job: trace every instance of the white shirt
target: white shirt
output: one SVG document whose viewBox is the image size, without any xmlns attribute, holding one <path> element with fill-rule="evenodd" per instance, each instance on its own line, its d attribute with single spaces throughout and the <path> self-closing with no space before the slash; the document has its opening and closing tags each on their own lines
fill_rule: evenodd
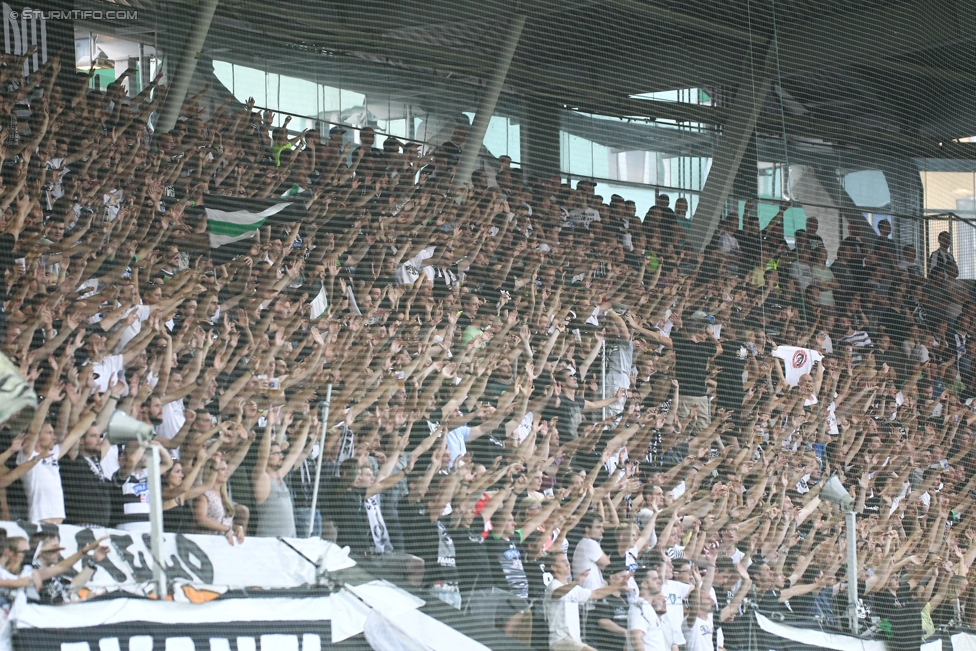
<svg viewBox="0 0 976 651">
<path fill-rule="evenodd" d="M 828 427 L 828 432 L 831 436 L 835 436 L 839 435 L 839 431 L 836 414 L 836 403 L 832 401 L 828 407 L 828 413 L 827 417 Z"/>
<path fill-rule="evenodd" d="M 718 630 L 713 641 L 713 632 L 714 628 L 711 616 L 707 620 L 700 617 L 696 618 L 692 626 L 686 627 L 683 633 L 686 641 L 685 651 L 714 651 L 718 647 L 724 647 L 724 636 L 720 627 Z"/>
<path fill-rule="evenodd" d="M 647 507 L 638 512 L 637 519 L 639 525 L 642 531 L 649 523 L 653 515 L 653 511 Z M 652 532 L 648 544 L 648 548 L 652 549 L 656 547 L 658 541 L 656 532 Z"/>
<path fill-rule="evenodd" d="M 64 498 L 59 467 L 60 446 L 56 443 L 51 451 L 51 455 L 38 463 L 29 471 L 25 474 L 22 480 L 28 504 L 28 519 L 32 522 L 38 522 L 45 519 L 65 518 Z M 23 450 L 18 453 L 17 460 L 18 466 L 39 455 L 36 450 L 32 450 L 28 457 Z"/>
<path fill-rule="evenodd" d="M 451 465 L 453 467 L 454 462 L 460 457 L 466 455 L 466 441 L 472 429 L 466 425 L 462 426 L 448 432 L 447 437 L 446 446 L 449 452 Z"/>
<path fill-rule="evenodd" d="M 625 563 L 628 567 L 632 568 L 632 572 L 636 570 L 639 565 L 640 549 L 635 546 L 627 549 L 624 555 L 625 559 Z M 639 587 L 632 573 L 627 582 L 627 588 L 628 592 L 627 597 L 629 602 L 632 603 L 639 597 Z M 649 546 L 652 550 L 656 545 L 656 541 Z"/>
<path fill-rule="evenodd" d="M 920 365 L 928 362 L 930 358 L 929 353 L 926 347 L 920 343 L 916 345 L 906 339 L 903 345 L 903 350 L 910 361 Z"/>
<path fill-rule="evenodd" d="M 94 384 L 93 393 L 103 393 L 109 390 L 110 385 L 113 381 L 125 383 L 124 363 L 124 359 L 122 355 L 105 355 L 101 362 L 92 362 Z"/>
<path fill-rule="evenodd" d="M 608 364 L 606 374 L 607 392 L 609 396 L 612 388 L 614 393 L 618 387 L 629 389 L 631 384 L 631 369 L 633 364 L 634 348 L 632 340 L 625 341 L 617 340 L 611 352 L 609 344 L 607 358 Z"/>
<path fill-rule="evenodd" d="M 628 614 L 628 632 L 638 630 L 642 632 L 642 640 L 645 651 L 671 651 L 674 644 L 674 634 L 669 622 L 664 618 L 658 616 L 649 603 L 642 599 L 631 605 Z M 627 651 L 633 651 L 629 633 L 627 639 Z"/>
<path fill-rule="evenodd" d="M 724 252 L 730 254 L 739 252 L 739 244 L 734 236 L 728 232 L 722 232 L 719 238 L 719 245 Z"/>
<path fill-rule="evenodd" d="M 785 346 L 778 346 L 772 351 L 772 355 L 783 360 L 785 369 L 785 379 L 791 387 L 797 386 L 802 375 L 810 373 L 814 363 L 824 359 L 820 352 L 806 348 Z"/>
<path fill-rule="evenodd" d="M 801 290 L 804 291 L 815 282 L 811 267 L 807 264 L 799 261 L 794 261 L 789 268 L 789 273 L 790 277 L 797 280 L 800 285 Z"/>
<path fill-rule="evenodd" d="M 397 269 L 395 274 L 398 284 L 413 284 L 418 280 L 420 275 L 423 261 L 434 256 L 435 246 L 428 246 L 412 258 L 406 261 Z"/>
<path fill-rule="evenodd" d="M 117 524 L 116 528 L 121 530 L 142 533 L 151 533 L 150 512 L 150 502 L 147 473 L 144 468 L 135 472 L 119 484 L 122 502 L 122 513 L 126 516 L 132 516 L 130 520 Z M 116 475 L 115 479 L 118 483 L 121 479 Z"/>
<path fill-rule="evenodd" d="M 674 489 L 671 490 L 671 493 L 673 500 L 677 500 L 683 496 L 687 490 L 686 482 L 683 480 L 678 484 L 676 485 Z"/>
<path fill-rule="evenodd" d="M 388 533 L 377 496 L 372 496 L 364 500 L 364 507 L 366 511 L 374 543 L 374 551 L 379 554 L 387 552 L 393 549 Z"/>
<path fill-rule="evenodd" d="M 115 352 L 120 353 L 130 341 L 138 335 L 141 331 L 142 322 L 149 319 L 151 310 L 150 306 L 146 305 L 138 305 L 131 308 L 125 313 L 125 318 L 135 311 L 137 319 L 125 328 Z"/>
<path fill-rule="evenodd" d="M 601 221 L 599 211 L 589 206 L 584 209 L 576 208 L 568 212 L 566 215 L 567 226 L 572 227 L 580 227 L 588 229 L 592 222 Z"/>
<path fill-rule="evenodd" d="M 801 477 L 799 481 L 794 485 L 798 493 L 802 495 L 810 491 L 809 484 L 811 477 L 810 472 Z"/>
<path fill-rule="evenodd" d="M 520 443 L 530 434 L 533 426 L 534 418 L 533 412 L 527 412 L 516 429 L 517 436 Z"/>
<path fill-rule="evenodd" d="M 13 651 L 12 638 L 12 627 L 9 617 L 10 611 L 16 606 L 23 606 L 26 602 L 26 591 L 22 588 L 4 588 L 5 595 L 4 604 L 0 610 L 0 651 Z M 15 580 L 24 576 L 29 577 L 33 574 L 33 568 L 28 565 L 23 571 L 20 577 L 0 567 L 0 579 L 7 580 Z"/>
<path fill-rule="evenodd" d="M 88 290 L 77 299 L 82 300 L 90 297 L 96 294 L 100 289 L 100 283 L 98 279 L 89 279 L 78 285 L 77 290 L 87 289 Z M 98 321 L 89 321 L 92 323 L 96 323 L 102 319 L 98 319 Z"/>
<path fill-rule="evenodd" d="M 685 618 L 685 600 L 693 587 L 689 584 L 673 580 L 668 580 L 662 583 L 662 592 L 665 596 L 667 601 L 667 610 L 664 617 L 671 626 L 674 634 L 673 643 L 679 645 L 685 644 L 685 638 L 682 632 L 682 623 Z"/>
<path fill-rule="evenodd" d="M 433 285 L 440 284 L 444 284 L 448 286 L 454 285 L 457 281 L 457 277 L 450 267 L 436 266 L 427 265 L 422 268 L 421 272 L 425 274 Z"/>
<path fill-rule="evenodd" d="M 122 190 L 117 189 L 113 189 L 107 194 L 103 194 L 103 204 L 105 205 L 107 221 L 114 221 L 116 218 L 121 207 L 123 196 Z"/>
<path fill-rule="evenodd" d="M 589 570 L 588 574 L 579 584 L 590 590 L 600 589 L 606 585 L 598 562 L 604 553 L 598 541 L 588 538 L 581 538 L 574 552 L 572 562 L 573 577 L 582 577 L 584 571 Z"/>
<path fill-rule="evenodd" d="M 102 459 L 100 463 L 104 476 L 111 478 L 117 473 L 120 468 L 119 455 L 120 445 L 111 445 Z"/>
<path fill-rule="evenodd" d="M 64 196 L 63 181 L 65 173 L 69 170 L 63 170 L 65 158 L 54 158 L 47 161 L 46 168 L 54 173 L 48 176 L 51 180 L 51 188 L 47 194 L 47 211 L 53 210 L 53 203 Z"/>
<path fill-rule="evenodd" d="M 544 606 L 547 619 L 549 623 L 549 644 L 552 645 L 566 638 L 581 642 L 579 604 L 588 601 L 592 593 L 590 590 L 578 585 L 558 599 L 554 599 L 552 595 L 555 590 L 565 585 L 554 577 L 546 587 L 544 598 Z"/>
<path fill-rule="evenodd" d="M 833 348 L 831 336 L 827 335 L 824 340 L 822 347 L 824 352 L 829 355 L 833 353 Z"/>
<path fill-rule="evenodd" d="M 166 439 L 172 439 L 178 433 L 185 423 L 184 408 L 184 404 L 183 400 L 175 400 L 162 406 L 161 413 L 162 422 L 157 428 L 156 435 Z"/>
</svg>

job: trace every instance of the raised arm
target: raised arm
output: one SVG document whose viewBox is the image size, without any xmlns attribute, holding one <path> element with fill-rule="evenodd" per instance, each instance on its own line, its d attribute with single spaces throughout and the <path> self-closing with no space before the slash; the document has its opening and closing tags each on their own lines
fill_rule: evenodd
<svg viewBox="0 0 976 651">
<path fill-rule="evenodd" d="M 289 453 L 285 458 L 278 474 L 283 477 L 290 472 L 303 452 L 308 438 L 311 424 L 310 420 L 306 418 L 297 440 L 289 447 Z"/>
</svg>

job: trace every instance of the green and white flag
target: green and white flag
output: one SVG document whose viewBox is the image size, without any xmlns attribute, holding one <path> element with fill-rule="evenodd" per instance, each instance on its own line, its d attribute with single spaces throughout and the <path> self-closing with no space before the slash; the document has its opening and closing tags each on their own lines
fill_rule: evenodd
<svg viewBox="0 0 976 651">
<path fill-rule="evenodd" d="M 207 219 L 207 226 L 211 247 L 216 249 L 237 242 L 253 238 L 259 229 L 267 225 L 287 224 L 304 219 L 307 215 L 303 201 L 291 201 L 235 198 L 216 195 L 206 197 L 205 211 Z"/>
<path fill-rule="evenodd" d="M 318 294 L 310 303 L 310 316 L 312 320 L 316 320 L 322 317 L 328 310 L 328 297 L 324 284 Z"/>
</svg>

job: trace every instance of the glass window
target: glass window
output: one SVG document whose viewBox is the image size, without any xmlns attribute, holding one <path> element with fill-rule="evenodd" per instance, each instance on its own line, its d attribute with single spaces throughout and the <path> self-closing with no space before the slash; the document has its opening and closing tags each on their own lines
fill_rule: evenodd
<svg viewBox="0 0 976 651">
<path fill-rule="evenodd" d="M 921 175 L 924 197 L 924 206 L 927 211 L 935 211 L 956 210 L 960 209 L 959 202 L 971 199 L 976 195 L 976 188 L 974 182 L 976 178 L 972 172 L 922 171 Z"/>
<path fill-rule="evenodd" d="M 884 173 L 878 170 L 864 170 L 846 174 L 841 179 L 841 183 L 856 206 L 864 208 L 877 208 L 889 205 L 891 201 L 890 191 Z"/>
<path fill-rule="evenodd" d="M 783 215 L 784 233 L 785 238 L 791 242 L 797 230 L 805 229 L 807 215 L 802 207 L 794 206 L 787 209 Z M 761 230 L 765 228 L 772 220 L 779 211 L 779 203 L 760 201 L 757 206 L 757 213 Z M 746 201 L 738 201 L 739 226 L 741 230 L 743 224 L 743 216 Z"/>
<path fill-rule="evenodd" d="M 270 73 L 257 69 L 214 60 L 214 73 L 218 80 L 231 90 L 237 100 L 244 104 L 253 95 L 256 106 L 271 109 L 276 112 L 274 124 L 280 127 L 285 116 L 280 113 L 316 118 L 321 114 L 332 113 L 334 121 L 342 121 L 342 114 L 364 107 L 366 95 L 351 90 L 322 85 L 303 79 Z M 294 117 L 289 127 L 295 131 L 311 126 L 311 119 L 302 120 Z M 394 121 L 393 128 L 399 128 L 397 135 L 405 135 L 405 120 Z"/>
<path fill-rule="evenodd" d="M 630 96 L 630 99 L 663 101 L 688 103 L 702 105 L 711 105 L 712 101 L 710 95 L 702 89 L 696 88 L 681 89 L 635 94 Z"/>
<path fill-rule="evenodd" d="M 515 165 L 519 164 L 520 158 L 520 125 L 510 118 L 494 115 L 490 120 L 484 137 L 483 144 L 493 156 L 498 157 L 505 155 L 509 156 Z M 470 112 L 466 112 L 469 121 L 473 122 L 475 114 Z"/>
<path fill-rule="evenodd" d="M 761 198 L 780 200 L 784 198 L 783 185 L 785 165 L 780 164 L 760 161 L 758 164 L 758 197 Z"/>
</svg>

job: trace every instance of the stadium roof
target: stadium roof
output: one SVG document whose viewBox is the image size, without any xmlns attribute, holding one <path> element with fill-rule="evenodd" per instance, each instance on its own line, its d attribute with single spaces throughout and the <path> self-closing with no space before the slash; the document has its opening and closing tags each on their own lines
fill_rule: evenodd
<svg viewBox="0 0 976 651">
<path fill-rule="evenodd" d="M 617 0 L 606 2 L 579 0 L 498 1 L 494 0 L 351 0 L 321 1 L 221 0 L 203 53 L 225 61 L 309 79 L 343 79 L 346 86 L 423 106 L 473 110 L 482 84 L 494 68 L 508 20 L 519 12 L 528 17 L 499 105 L 500 112 L 543 102 L 607 116 L 660 119 L 720 125 L 728 119 L 728 104 L 739 84 L 755 82 L 765 62 L 776 66 L 772 86 L 758 121 L 758 132 L 776 137 L 785 133 L 795 142 L 934 158 L 975 158 L 969 145 L 950 142 L 976 134 L 976 113 L 970 109 L 976 88 L 976 0 L 893 1 L 803 0 Z M 193 19 L 193 3 L 161 0 L 140 0 L 140 24 L 155 24 L 162 31 Z M 710 105 L 636 99 L 633 95 L 683 88 L 703 88 L 716 100 Z M 117 3 L 109 0 L 78 0 L 77 6 L 103 8 Z M 121 27 L 136 39 L 145 28 Z M 106 32 L 104 22 L 85 27 Z"/>
</svg>

